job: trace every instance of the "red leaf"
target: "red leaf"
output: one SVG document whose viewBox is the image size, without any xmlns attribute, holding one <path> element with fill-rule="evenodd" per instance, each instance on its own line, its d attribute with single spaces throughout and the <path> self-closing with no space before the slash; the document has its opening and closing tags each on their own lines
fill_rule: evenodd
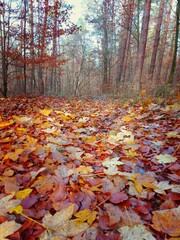
<svg viewBox="0 0 180 240">
<path fill-rule="evenodd" d="M 116 192 L 118 193 L 113 193 L 110 198 L 110 202 L 115 203 L 116 204 L 127 200 L 128 198 L 128 196 L 123 192 Z"/>
</svg>

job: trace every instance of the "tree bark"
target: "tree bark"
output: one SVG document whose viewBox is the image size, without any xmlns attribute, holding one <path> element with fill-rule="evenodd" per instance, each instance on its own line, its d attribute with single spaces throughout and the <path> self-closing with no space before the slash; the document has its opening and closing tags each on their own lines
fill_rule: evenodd
<svg viewBox="0 0 180 240">
<path fill-rule="evenodd" d="M 179 31 L 180 21 L 179 23 L 180 15 L 180 0 L 177 0 L 176 15 L 176 32 L 174 46 L 174 52 L 173 59 L 171 67 L 171 69 L 168 82 L 169 85 L 172 86 L 174 78 L 174 76 L 176 65 L 177 54 L 178 44 Z"/>
<path fill-rule="evenodd" d="M 164 30 L 162 39 L 162 43 L 161 46 L 162 44 L 159 54 L 158 68 L 157 70 L 156 81 L 159 85 L 161 81 L 161 76 L 163 61 L 164 57 L 165 49 L 167 46 L 167 38 L 169 25 L 170 21 L 172 5 L 172 0 L 170 0 L 169 5 L 170 5 L 168 10 L 166 20 L 164 26 Z"/>
<path fill-rule="evenodd" d="M 151 5 L 151 0 L 146 0 L 144 4 L 144 10 L 142 22 L 141 36 L 140 37 L 139 50 L 137 56 L 135 67 L 135 72 L 133 82 L 133 90 L 136 92 L 140 90 L 142 85 L 141 79 L 142 75 L 143 66 L 145 57 L 145 53 L 147 41 L 148 31 L 150 15 Z"/>
<path fill-rule="evenodd" d="M 156 31 L 154 40 L 152 53 L 150 66 L 149 71 L 149 78 L 152 82 L 154 73 L 155 67 L 156 59 L 158 47 L 159 46 L 160 36 L 161 26 L 163 17 L 164 9 L 164 0 L 161 0 L 159 8 L 158 19 L 156 27 Z"/>
</svg>

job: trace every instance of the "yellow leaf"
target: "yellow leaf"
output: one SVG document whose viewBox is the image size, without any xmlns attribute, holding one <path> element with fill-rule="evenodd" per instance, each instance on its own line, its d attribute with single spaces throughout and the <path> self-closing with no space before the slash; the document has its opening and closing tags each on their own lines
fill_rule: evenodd
<svg viewBox="0 0 180 240">
<path fill-rule="evenodd" d="M 52 110 L 53 109 L 42 109 L 44 110 L 39 110 L 41 111 L 39 112 L 45 116 L 49 116 L 51 114 Z"/>
<path fill-rule="evenodd" d="M 15 121 L 11 120 L 6 122 L 1 122 L 0 125 L 0 129 L 6 128 L 7 127 L 13 124 L 14 122 Z"/>
<path fill-rule="evenodd" d="M 86 174 L 91 173 L 94 171 L 92 167 L 90 166 L 84 166 L 80 165 L 77 169 L 74 170 L 74 172 L 78 172 L 82 174 Z"/>
<path fill-rule="evenodd" d="M 29 144 L 33 144 L 37 142 L 37 139 L 34 138 L 29 136 L 28 134 L 27 136 L 26 136 Z"/>
<path fill-rule="evenodd" d="M 92 211 L 89 216 L 87 222 L 90 226 L 94 221 L 96 219 L 97 213 L 96 211 Z"/>
<path fill-rule="evenodd" d="M 125 122 L 128 122 L 132 120 L 133 119 L 129 116 L 131 115 L 127 115 L 121 119 Z"/>
<path fill-rule="evenodd" d="M 96 142 L 96 137 L 94 136 L 88 136 L 84 138 L 83 137 L 83 141 L 85 141 L 87 143 L 92 143 Z"/>
<path fill-rule="evenodd" d="M 3 139 L 2 138 L 1 143 L 5 143 L 10 142 L 10 138 L 8 137 L 7 137 Z"/>
<path fill-rule="evenodd" d="M 98 188 L 103 185 L 101 184 L 103 183 L 100 183 L 96 185 L 89 188 L 89 190 L 93 192 L 94 191 L 102 191 Z"/>
<path fill-rule="evenodd" d="M 142 184 L 137 182 L 138 181 L 134 181 L 134 185 L 136 190 L 137 190 L 137 192 L 141 194 L 143 190 Z"/>
<path fill-rule="evenodd" d="M 138 156 L 138 154 L 134 151 L 136 150 L 131 149 L 127 152 L 125 152 L 126 156 L 132 158 Z"/>
<path fill-rule="evenodd" d="M 21 214 L 23 211 L 23 209 L 21 205 L 17 205 L 17 206 L 12 208 L 9 212 L 9 213 L 13 213 L 14 212 L 18 214 Z"/>
<path fill-rule="evenodd" d="M 4 160 L 9 159 L 14 160 L 12 161 L 16 161 L 19 157 L 19 155 L 25 150 L 21 149 L 16 149 L 15 152 L 10 152 L 5 155 Z"/>
<path fill-rule="evenodd" d="M 33 189 L 28 188 L 28 189 L 21 190 L 15 193 L 15 195 L 17 199 L 25 199 L 28 195 L 29 197 L 29 195 L 32 191 Z"/>
<path fill-rule="evenodd" d="M 4 160 L 9 159 L 14 160 L 12 161 L 16 161 L 18 159 L 19 155 L 17 153 L 13 152 L 10 152 L 6 154 L 4 158 Z"/>
<path fill-rule="evenodd" d="M 75 214 L 73 215 L 79 219 L 76 220 L 83 222 L 87 220 L 91 212 L 90 209 L 86 209 L 82 210 L 78 212 Z"/>
<path fill-rule="evenodd" d="M 18 133 L 22 134 L 27 132 L 28 131 L 24 128 L 17 128 Z"/>
</svg>

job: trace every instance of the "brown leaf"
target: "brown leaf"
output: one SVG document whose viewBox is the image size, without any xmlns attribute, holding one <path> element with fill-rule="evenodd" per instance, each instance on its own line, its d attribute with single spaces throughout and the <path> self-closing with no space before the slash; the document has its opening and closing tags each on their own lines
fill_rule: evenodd
<svg viewBox="0 0 180 240">
<path fill-rule="evenodd" d="M 155 211 L 153 213 L 152 223 L 153 222 L 152 226 L 155 230 L 164 232 L 164 233 L 169 235 L 173 237 L 178 237 L 180 234 L 180 207 L 176 208 L 170 209 L 167 210 Z"/>
</svg>

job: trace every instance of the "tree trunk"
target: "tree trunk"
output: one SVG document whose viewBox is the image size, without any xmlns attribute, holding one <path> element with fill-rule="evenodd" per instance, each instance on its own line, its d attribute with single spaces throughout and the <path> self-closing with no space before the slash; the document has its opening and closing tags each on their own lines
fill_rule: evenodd
<svg viewBox="0 0 180 240">
<path fill-rule="evenodd" d="M 152 53 L 150 66 L 149 71 L 149 80 L 153 80 L 154 71 L 155 69 L 155 65 L 157 53 L 158 48 L 159 44 L 160 36 L 161 26 L 163 17 L 164 9 L 164 0 L 161 0 L 159 8 L 158 19 L 156 27 L 156 31 L 154 41 Z"/>
<path fill-rule="evenodd" d="M 103 37 L 102 41 L 103 53 L 103 92 L 106 93 L 107 93 L 109 89 L 108 88 L 108 82 L 109 84 L 108 79 L 108 37 L 107 20 L 107 9 L 108 11 L 107 6 L 107 0 L 104 0 L 103 3 Z"/>
<path fill-rule="evenodd" d="M 145 53 L 147 41 L 148 31 L 150 15 L 151 4 L 151 0 L 146 0 L 144 4 L 144 10 L 142 22 L 141 36 L 140 37 L 139 50 L 137 56 L 135 67 L 135 73 L 133 81 L 133 90 L 136 92 L 140 90 L 141 88 L 142 83 L 141 81 L 143 66 L 145 57 Z"/>
<path fill-rule="evenodd" d="M 31 84 L 30 89 L 31 93 L 35 91 L 36 86 L 35 71 L 35 66 L 34 62 L 35 58 L 34 43 L 34 13 L 33 15 L 34 9 L 33 4 L 33 0 L 30 0 L 30 20 L 31 36 L 30 50 L 31 60 L 31 78 L 30 80 Z"/>
<path fill-rule="evenodd" d="M 121 82 L 123 74 L 126 70 L 127 57 L 129 48 L 130 46 L 130 34 L 131 30 L 134 5 L 134 0 L 129 0 L 128 3 L 125 0 L 124 7 L 124 19 L 122 20 L 122 24 L 123 24 L 120 36 L 120 41 L 121 41 L 120 45 L 119 54 L 119 62 L 117 78 L 117 87 L 120 82 Z"/>
<path fill-rule="evenodd" d="M 159 54 L 158 68 L 157 70 L 156 81 L 159 85 L 160 84 L 161 78 L 162 66 L 164 57 L 165 49 L 167 46 L 167 38 L 169 25 L 171 13 L 172 5 L 172 0 L 170 0 L 169 4 L 169 6 L 170 4 L 169 9 L 167 13 L 167 17 L 164 25 L 164 30 L 161 47 Z"/>
<path fill-rule="evenodd" d="M 179 29 L 180 21 L 179 23 L 180 13 L 180 0 L 177 0 L 176 15 L 176 32 L 174 46 L 174 52 L 173 59 L 171 67 L 171 69 L 169 77 L 168 84 L 170 84 L 172 86 L 174 78 L 174 76 L 176 65 L 177 53 L 178 45 Z"/>
</svg>

